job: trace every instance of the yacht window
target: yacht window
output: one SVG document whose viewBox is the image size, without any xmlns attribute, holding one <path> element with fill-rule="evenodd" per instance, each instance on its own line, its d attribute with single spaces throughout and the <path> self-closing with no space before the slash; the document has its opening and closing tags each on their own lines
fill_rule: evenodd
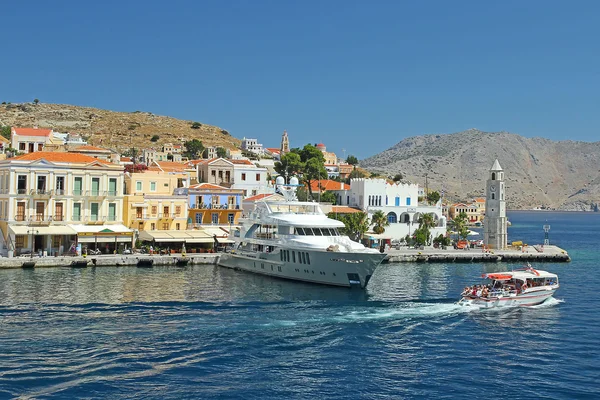
<svg viewBox="0 0 600 400">
<path fill-rule="evenodd" d="M 304 234 L 304 229 L 299 227 L 296 228 L 296 233 L 299 235 L 304 235 L 305 233 Z"/>
<path fill-rule="evenodd" d="M 283 261 L 283 253 L 284 252 L 280 251 L 280 260 Z"/>
<path fill-rule="evenodd" d="M 321 232 L 320 228 L 313 228 L 313 231 L 316 236 L 322 236 L 322 232 Z"/>
<path fill-rule="evenodd" d="M 313 233 L 312 228 L 304 228 L 305 234 L 308 235 L 313 235 Z"/>
<path fill-rule="evenodd" d="M 310 264 L 310 260 L 309 253 L 306 253 L 306 256 L 307 264 L 311 265 Z"/>
<path fill-rule="evenodd" d="M 292 255 L 293 263 L 296 263 L 296 260 L 295 251 L 292 251 Z"/>
<path fill-rule="evenodd" d="M 334 236 L 340 236 L 340 234 L 337 228 L 332 229 L 334 230 Z"/>
<path fill-rule="evenodd" d="M 329 228 L 327 229 L 328 233 L 328 236 L 335 236 L 334 231 L 333 229 Z"/>
<path fill-rule="evenodd" d="M 301 252 L 298 253 L 299 263 L 303 264 L 304 263 L 303 258 L 303 253 Z"/>
</svg>

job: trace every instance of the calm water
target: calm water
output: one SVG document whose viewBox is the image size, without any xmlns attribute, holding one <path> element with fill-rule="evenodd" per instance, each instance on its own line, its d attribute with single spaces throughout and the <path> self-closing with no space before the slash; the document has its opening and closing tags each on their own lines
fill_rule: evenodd
<svg viewBox="0 0 600 400">
<path fill-rule="evenodd" d="M 598 279 L 600 214 L 510 212 L 509 240 L 521 239 L 531 244 L 543 241 L 543 223 L 551 224 L 550 241 L 568 250 L 574 261 L 569 264 L 541 264 L 533 266 L 558 273 L 562 283 L 555 300 L 534 308 L 493 311 L 468 311 L 453 304 L 464 286 L 475 281 L 481 273 L 511 268 L 505 264 L 387 264 L 376 272 L 366 293 L 284 281 L 208 266 L 181 268 L 114 268 L 10 270 L 0 271 L 0 398 L 285 398 L 455 398 L 460 397 L 581 399 L 598 397 L 600 389 L 600 329 Z"/>
</svg>

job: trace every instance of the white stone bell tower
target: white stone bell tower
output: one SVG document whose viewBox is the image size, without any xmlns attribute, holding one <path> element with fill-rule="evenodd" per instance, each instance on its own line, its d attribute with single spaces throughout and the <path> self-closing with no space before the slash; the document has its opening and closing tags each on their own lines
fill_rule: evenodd
<svg viewBox="0 0 600 400">
<path fill-rule="evenodd" d="M 484 244 L 492 249 L 505 249 L 507 246 L 507 222 L 505 200 L 505 191 L 504 172 L 497 159 L 496 159 L 489 172 L 489 176 L 486 182 L 486 206 L 484 222 Z"/>
</svg>

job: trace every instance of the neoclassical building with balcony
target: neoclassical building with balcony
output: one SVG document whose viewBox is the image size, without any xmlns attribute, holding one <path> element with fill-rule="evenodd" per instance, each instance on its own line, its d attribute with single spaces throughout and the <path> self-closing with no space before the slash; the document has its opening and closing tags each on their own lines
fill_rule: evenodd
<svg viewBox="0 0 600 400">
<path fill-rule="evenodd" d="M 208 183 L 201 183 L 190 187 L 188 192 L 189 210 L 188 212 L 192 227 L 199 228 L 203 225 L 224 225 L 229 226 L 238 224 L 239 217 L 242 213 L 243 190 L 239 189 L 231 189 L 217 185 Z"/>
<path fill-rule="evenodd" d="M 123 166 L 81 154 L 61 152 L 50 152 L 39 151 L 0 161 L 0 227 L 2 234 L 0 241 L 0 252 L 17 255 L 27 252 L 45 252 L 49 255 L 67 252 L 78 245 L 100 248 L 107 253 L 132 243 L 132 231 L 125 227 L 122 220 L 123 202 Z"/>
</svg>

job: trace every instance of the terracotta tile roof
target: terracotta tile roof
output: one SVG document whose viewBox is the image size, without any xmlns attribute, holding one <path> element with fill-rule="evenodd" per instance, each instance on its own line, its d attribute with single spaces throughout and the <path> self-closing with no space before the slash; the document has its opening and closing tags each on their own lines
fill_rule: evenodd
<svg viewBox="0 0 600 400">
<path fill-rule="evenodd" d="M 347 214 L 361 212 L 361 210 L 359 209 L 354 208 L 346 206 L 332 206 L 332 212 L 337 213 L 343 214 Z"/>
<path fill-rule="evenodd" d="M 52 130 L 50 129 L 28 128 L 19 128 L 13 127 L 12 129 L 17 135 L 26 136 L 50 136 Z"/>
<path fill-rule="evenodd" d="M 314 192 L 318 192 L 322 189 L 323 190 L 350 190 L 350 185 L 343 183 L 331 180 L 322 180 L 316 181 L 311 182 L 311 190 Z"/>
<path fill-rule="evenodd" d="M 216 160 L 218 160 L 218 158 L 214 158 L 210 159 L 206 159 L 196 160 L 193 161 L 197 161 L 196 164 L 201 164 L 205 165 L 210 163 Z"/>
<path fill-rule="evenodd" d="M 74 163 L 87 163 L 98 162 L 104 164 L 111 164 L 110 162 L 82 154 L 77 153 L 63 152 L 49 152 L 41 151 L 27 154 L 9 159 L 9 161 L 15 160 L 24 161 L 34 161 L 43 159 L 47 161 L 53 162 Z"/>
<path fill-rule="evenodd" d="M 194 185 L 190 186 L 190 189 L 197 189 L 222 190 L 230 190 L 227 188 L 219 185 L 207 183 L 201 183 Z"/>
<path fill-rule="evenodd" d="M 130 162 L 132 161 L 131 157 L 120 157 L 120 161 L 123 162 Z"/>
<path fill-rule="evenodd" d="M 83 151 L 92 151 L 109 152 L 110 154 L 110 150 L 102 148 L 89 145 L 84 145 L 74 148 L 75 149 L 71 150 L 72 152 Z"/>
<path fill-rule="evenodd" d="M 278 148 L 267 148 L 265 149 L 272 153 L 277 153 L 277 154 L 281 152 L 282 151 Z"/>
<path fill-rule="evenodd" d="M 248 160 L 227 160 L 234 164 L 243 165 L 254 165 L 253 163 Z"/>
<path fill-rule="evenodd" d="M 485 198 L 481 197 L 477 197 L 479 198 L 475 198 L 474 201 L 475 202 L 479 203 L 483 203 L 485 202 Z"/>
</svg>

